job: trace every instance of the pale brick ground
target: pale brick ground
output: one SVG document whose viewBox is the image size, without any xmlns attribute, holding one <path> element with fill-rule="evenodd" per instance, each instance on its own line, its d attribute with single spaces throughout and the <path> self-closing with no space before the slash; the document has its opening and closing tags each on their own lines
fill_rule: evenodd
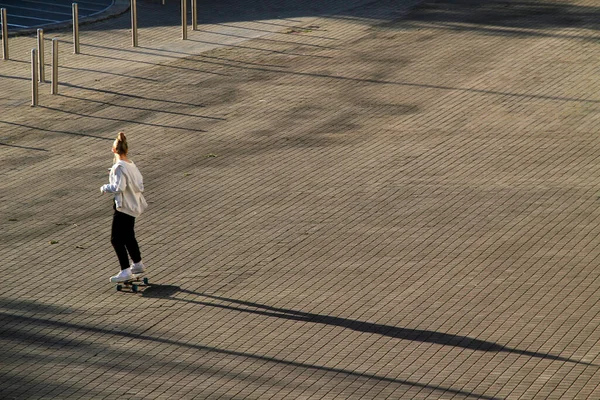
<svg viewBox="0 0 600 400">
<path fill-rule="evenodd" d="M 36 40 L 21 36 L 10 41 L 14 60 L 0 63 L 0 267 L 3 278 L 0 299 L 1 398 L 262 399 L 427 399 L 600 399 L 598 225 L 600 170 L 598 48 L 600 9 L 593 1 L 429 1 L 406 13 L 413 4 L 396 0 L 343 2 L 331 0 L 314 8 L 307 2 L 257 2 L 250 13 L 242 0 L 207 7 L 200 30 L 179 41 L 178 4 L 140 3 L 140 48 L 130 48 L 127 14 L 82 29 L 82 55 L 73 55 L 66 42 L 61 45 L 60 96 L 49 96 L 49 84 L 42 84 L 41 107 L 29 108 L 28 55 Z M 110 145 L 119 129 L 129 134 L 133 158 L 143 172 L 150 208 L 137 222 L 137 233 L 152 284 L 142 293 L 117 293 L 107 279 L 119 269 L 109 242 L 111 199 L 98 193 L 111 163 Z"/>
</svg>

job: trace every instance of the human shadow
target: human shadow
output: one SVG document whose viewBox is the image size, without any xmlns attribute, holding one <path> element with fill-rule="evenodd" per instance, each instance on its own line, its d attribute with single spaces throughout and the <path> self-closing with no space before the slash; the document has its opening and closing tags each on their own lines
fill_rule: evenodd
<svg viewBox="0 0 600 400">
<path fill-rule="evenodd" d="M 9 307 L 9 312 L 0 311 L 0 339 L 5 339 L 33 346 L 42 344 L 63 352 L 76 351 L 88 353 L 92 351 L 105 356 L 114 353 L 113 356 L 123 358 L 123 349 L 114 350 L 99 347 L 96 340 L 97 336 L 119 339 L 130 339 L 138 341 L 159 344 L 239 358 L 309 371 L 317 371 L 355 380 L 359 378 L 385 385 L 406 386 L 428 391 L 486 400 L 497 400 L 497 397 L 475 393 L 470 391 L 400 379 L 338 367 L 330 367 L 282 359 L 278 358 L 202 345 L 189 342 L 176 340 L 161 336 L 147 334 L 145 330 L 135 331 L 129 331 L 123 327 L 117 327 L 113 329 L 86 324 L 73 323 L 46 317 L 20 315 L 18 308 Z M 179 287 L 173 286 L 153 285 L 144 291 L 146 297 L 159 297 L 170 296 L 179 291 Z M 84 341 L 64 337 L 83 333 L 90 339 Z M 160 360 L 149 358 L 148 362 L 161 364 Z M 182 363 L 177 361 L 176 367 L 170 364 L 170 368 L 180 368 Z M 51 336 L 47 333 L 38 334 L 37 331 L 52 332 Z M 20 376 L 13 376 L 13 380 L 24 379 Z M 197 366 L 193 365 L 189 367 L 197 372 Z M 21 393 L 31 395 L 24 388 Z M 120 372 L 125 367 L 119 365 Z M 12 357 L 19 357 L 18 353 Z M 239 373 L 234 375 L 239 378 Z"/>
<path fill-rule="evenodd" d="M 335 326 L 360 332 L 375 334 L 398 339 L 456 347 L 477 351 L 504 353 L 508 353 L 537 358 L 594 366 L 597 365 L 589 363 L 546 353 L 518 349 L 491 342 L 470 337 L 428 330 L 405 328 L 350 319 L 269 306 L 257 303 L 222 297 L 203 293 L 199 293 L 173 286 L 162 287 L 158 286 L 147 288 L 143 295 L 147 297 L 156 297 L 171 298 L 175 293 L 179 292 L 218 301 L 222 303 L 201 300 L 179 299 L 174 300 L 206 306 L 270 317 L 303 322 Z"/>
</svg>

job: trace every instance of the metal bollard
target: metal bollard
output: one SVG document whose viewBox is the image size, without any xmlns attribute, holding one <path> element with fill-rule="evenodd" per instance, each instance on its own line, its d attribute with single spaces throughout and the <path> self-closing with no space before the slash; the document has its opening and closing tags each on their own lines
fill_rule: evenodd
<svg viewBox="0 0 600 400">
<path fill-rule="evenodd" d="M 130 8 L 131 14 L 132 36 L 132 46 L 137 48 L 138 44 L 138 40 L 137 19 L 137 4 L 136 0 L 131 0 Z"/>
<path fill-rule="evenodd" d="M 36 49 L 31 49 L 31 79 L 32 99 L 31 106 L 37 106 L 39 97 L 38 88 L 38 76 L 37 53 Z"/>
<path fill-rule="evenodd" d="M 182 39 L 185 40 L 187 39 L 187 0 L 181 0 L 181 7 L 182 27 Z"/>
<path fill-rule="evenodd" d="M 199 30 L 198 29 L 198 24 L 197 5 L 197 0 L 192 0 L 192 29 L 195 31 Z"/>
<path fill-rule="evenodd" d="M 78 9 L 78 4 L 73 2 L 72 6 L 72 10 L 73 32 L 74 54 L 80 54 L 79 35 Z"/>
<path fill-rule="evenodd" d="M 45 63 L 44 52 L 45 54 L 44 47 L 44 33 L 43 29 L 37 29 L 37 42 L 38 64 L 38 76 L 39 82 L 45 82 Z"/>
<path fill-rule="evenodd" d="M 3 54 L 3 59 L 8 61 L 9 57 L 8 38 L 8 34 L 7 13 L 6 8 L 2 8 L 1 10 L 0 8 L 0 22 L 2 26 L 2 32 Z"/>
<path fill-rule="evenodd" d="M 58 46 L 59 40 L 56 38 L 52 38 L 52 64 L 51 87 L 51 94 L 58 95 Z"/>
</svg>

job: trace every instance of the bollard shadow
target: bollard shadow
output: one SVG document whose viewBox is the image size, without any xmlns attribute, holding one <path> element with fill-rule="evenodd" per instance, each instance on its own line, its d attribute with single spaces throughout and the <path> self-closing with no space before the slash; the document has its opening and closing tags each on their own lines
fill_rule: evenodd
<svg viewBox="0 0 600 400">
<path fill-rule="evenodd" d="M 293 32 L 295 32 L 292 28 L 292 30 L 288 29 L 283 32 L 275 32 L 272 30 L 263 29 L 255 28 L 247 26 L 244 26 L 243 29 L 246 30 L 271 34 L 289 35 Z M 310 35 L 311 38 L 318 39 L 334 41 L 338 41 L 341 39 L 332 37 L 318 35 L 314 33 Z M 219 23 L 219 26 L 226 27 L 234 28 L 235 29 L 239 29 L 239 26 L 231 25 L 224 23 Z M 316 27 L 312 26 L 314 27 L 309 31 L 314 32 L 314 30 L 319 31 Z M 283 27 L 283 25 L 279 24 L 277 26 Z M 289 28 L 289 26 L 285 26 L 285 28 Z M 261 21 L 257 23 L 263 23 Z"/>
<path fill-rule="evenodd" d="M 496 96 L 509 96 L 522 99 L 543 100 L 565 102 L 577 102 L 595 104 L 600 104 L 600 100 L 595 99 L 548 95 L 531 93 L 521 93 L 496 90 L 480 89 L 446 85 L 440 85 L 379 79 L 358 78 L 354 77 L 333 74 L 292 71 L 284 69 L 279 65 L 274 68 L 263 65 L 258 66 L 250 65 L 237 65 L 227 62 L 200 60 L 195 60 L 221 67 L 231 68 L 235 70 L 254 71 L 265 73 L 272 73 L 278 75 L 287 75 L 312 78 L 374 84 L 383 85 L 390 85 L 448 91 L 458 91 Z M 172 68 L 181 69 L 204 73 L 207 71 L 190 68 L 165 64 L 157 64 L 141 61 L 133 61 L 152 65 L 154 66 L 159 65 Z M 98 89 L 92 89 L 66 83 L 61 83 L 61 85 L 109 93 L 111 92 Z M 208 72 L 209 74 L 230 77 L 234 72 L 230 74 L 225 73 Z M 120 61 L 122 59 L 115 57 L 90 55 L 94 57 L 111 59 Z M 153 99 L 148 99 L 151 100 L 178 103 L 170 100 Z M 125 96 L 141 98 L 141 96 L 129 95 Z"/>
<path fill-rule="evenodd" d="M 0 146 L 2 146 L 16 148 L 27 150 L 40 151 L 44 152 L 48 152 L 49 150 L 41 148 L 30 147 L 26 146 L 16 145 L 4 143 L 0 142 Z"/>
<path fill-rule="evenodd" d="M 212 45 L 225 48 L 231 48 L 249 50 L 268 53 L 271 54 L 278 54 L 290 56 L 327 59 L 333 59 L 334 57 L 332 56 L 316 54 L 311 54 L 299 53 L 292 51 L 283 51 L 271 49 L 262 48 L 258 47 L 247 46 L 236 44 L 225 44 L 203 40 L 192 39 L 188 38 L 189 41 L 194 42 L 205 44 Z"/>
<path fill-rule="evenodd" d="M 77 132 L 50 129 L 38 127 L 31 125 L 24 124 L 0 120 L 0 124 L 5 124 L 13 126 L 18 127 L 45 132 L 63 134 L 76 136 L 97 139 L 110 141 L 114 141 L 114 138 L 109 138 L 98 136 Z"/>
<path fill-rule="evenodd" d="M 302 43 L 295 41 L 291 41 L 276 39 L 260 37 L 251 37 L 238 34 L 218 32 L 200 29 L 199 29 L 194 32 L 204 33 L 209 35 L 224 36 L 239 39 L 251 40 L 261 42 L 265 42 L 277 44 L 292 45 L 301 45 L 305 47 L 309 47 L 322 50 L 335 50 L 337 47 L 320 45 L 302 42 Z"/>
<path fill-rule="evenodd" d="M 121 48 L 90 44 L 85 46 L 106 50 L 146 55 L 174 60 L 183 60 L 191 62 L 208 62 L 204 60 L 215 60 L 221 62 L 226 62 L 259 66 L 264 67 L 287 68 L 287 66 L 275 65 L 230 59 L 223 57 L 217 57 L 208 55 L 204 53 L 190 53 L 174 50 L 168 50 L 143 46 L 139 46 L 133 49 L 131 48 Z M 220 65 L 231 65 L 229 64 L 217 64 Z"/>
<path fill-rule="evenodd" d="M 123 105 L 99 100 L 94 100 L 82 97 L 59 94 L 60 96 L 71 99 L 76 100 L 109 106 L 134 110 L 141 111 L 148 111 L 161 114 L 175 115 L 203 119 L 222 121 L 226 120 L 225 118 L 215 117 L 200 115 L 196 115 L 187 113 L 179 112 L 157 109 L 140 107 Z"/>
<path fill-rule="evenodd" d="M 154 67 L 159 66 L 171 69 L 178 70 L 190 71 L 198 73 L 205 73 L 209 75 L 226 76 L 230 76 L 228 75 L 212 71 L 195 69 L 166 63 L 161 63 L 163 64 L 139 60 L 130 60 L 132 59 L 126 61 L 139 64 L 149 65 Z M 108 56 L 106 55 L 98 55 L 86 53 L 80 53 L 86 56 L 95 58 L 112 60 L 116 61 L 123 62 L 122 58 Z"/>
<path fill-rule="evenodd" d="M 69 83 L 61 83 L 62 86 L 88 91 L 96 92 L 106 94 L 135 99 L 162 103 L 197 107 L 202 108 L 206 105 L 200 104 L 188 103 L 175 100 L 161 99 L 157 98 L 153 98 L 146 96 L 142 96 L 133 94 L 114 91 L 112 90 L 95 88 L 91 88 L 79 85 Z"/>
<path fill-rule="evenodd" d="M 20 80 L 31 81 L 31 78 L 27 77 L 12 76 L 8 75 L 0 75 L 0 78 L 11 79 Z"/>
<path fill-rule="evenodd" d="M 155 79 L 126 74 L 92 69 L 87 68 L 75 67 L 70 67 L 65 65 L 61 65 L 60 68 L 62 70 L 67 70 L 82 71 L 96 73 L 106 75 L 117 76 L 126 78 L 139 80 L 153 82 L 159 82 L 159 80 Z"/>
<path fill-rule="evenodd" d="M 153 123 L 143 122 L 137 120 L 131 119 L 126 119 L 111 117 L 103 116 L 99 116 L 72 111 L 64 110 L 53 107 L 45 106 L 41 105 L 38 107 L 45 109 L 57 112 L 76 116 L 85 118 L 96 119 L 106 121 L 112 121 L 131 124 L 135 125 L 139 125 L 180 130 L 203 133 L 207 132 L 206 130 L 188 127 L 181 127 L 170 125 L 166 125 Z"/>
</svg>

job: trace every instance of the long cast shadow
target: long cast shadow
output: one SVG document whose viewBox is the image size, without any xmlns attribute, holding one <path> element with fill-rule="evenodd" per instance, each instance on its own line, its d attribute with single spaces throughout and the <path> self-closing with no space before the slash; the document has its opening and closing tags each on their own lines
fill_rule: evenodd
<svg viewBox="0 0 600 400">
<path fill-rule="evenodd" d="M 279 68 L 288 68 L 284 66 L 274 65 L 229 59 L 221 57 L 210 56 L 205 53 L 199 53 L 195 54 L 174 50 L 168 50 L 148 47 L 140 46 L 136 48 L 141 50 L 135 50 L 124 48 L 120 48 L 89 44 L 85 46 L 114 51 L 154 56 L 177 60 L 182 60 L 182 55 L 187 57 L 183 59 L 187 61 L 203 62 L 203 60 L 193 59 L 191 57 L 216 60 L 222 62 L 231 62 L 239 64 L 255 65 L 257 66 Z M 231 47 L 229 46 L 221 46 L 224 47 Z M 168 53 L 166 54 L 160 54 L 162 53 Z M 281 52 L 283 54 L 287 53 Z"/>
<path fill-rule="evenodd" d="M 183 102 L 174 100 L 162 99 L 147 97 L 142 96 L 128 93 L 124 93 L 111 90 L 95 88 L 91 88 L 79 85 L 62 82 L 61 81 L 60 85 L 72 88 L 101 93 L 118 96 L 147 101 L 161 102 L 164 103 L 180 105 L 198 107 L 206 107 L 202 104 L 196 104 Z"/>
<path fill-rule="evenodd" d="M 143 77 L 133 75 L 123 74 L 113 72 L 98 70 L 91 69 L 78 67 L 71 67 L 62 65 L 58 68 L 79 71 L 92 72 L 94 73 L 121 77 L 146 81 L 153 82 L 157 82 L 160 80 Z"/>
<path fill-rule="evenodd" d="M 498 96 L 508 96 L 525 99 L 542 100 L 566 102 L 575 102 L 600 104 L 600 100 L 596 99 L 586 99 L 564 96 L 557 96 L 538 94 L 507 92 L 492 90 L 439 85 L 436 85 L 424 83 L 395 81 L 375 79 L 358 78 L 339 75 L 314 73 L 294 71 L 246 65 L 244 66 L 231 64 L 220 61 L 216 61 L 198 60 L 207 63 L 225 67 L 272 73 L 283 75 L 287 75 L 344 81 L 348 81 L 360 83 L 366 83 L 412 87 L 450 91 L 459 91 L 464 92 Z M 94 57 L 121 60 L 117 58 L 105 56 L 92 56 Z M 173 67 L 187 69 L 197 72 L 205 72 L 193 69 L 171 66 Z M 218 75 L 229 76 L 224 74 L 216 74 Z M 169 63 L 163 65 L 169 67 Z M 141 61 L 132 61 L 136 63 Z M 156 64 L 148 63 L 154 65 Z"/>
<path fill-rule="evenodd" d="M 210 75 L 227 76 L 227 75 L 212 71 L 193 69 L 195 68 L 190 68 L 168 64 L 158 64 L 150 62 L 138 60 L 128 60 L 128 62 L 132 62 L 141 64 L 148 65 L 155 67 L 159 66 L 178 70 L 182 70 L 191 71 L 197 73 L 205 73 Z M 80 53 L 90 57 L 104 59 L 108 59 L 123 62 L 122 58 L 113 57 L 104 55 L 97 55 L 86 53 Z"/>
<path fill-rule="evenodd" d="M 426 384 L 405 380 L 392 378 L 340 368 L 328 367 L 280 359 L 241 352 L 200 345 L 158 337 L 151 336 L 141 333 L 125 332 L 116 328 L 114 330 L 65 322 L 42 318 L 23 316 L 0 311 L 0 337 L 8 335 L 12 339 L 20 339 L 13 337 L 19 332 L 14 330 L 13 326 L 23 326 L 48 327 L 73 331 L 78 331 L 153 342 L 172 345 L 195 350 L 206 351 L 229 356 L 239 357 L 298 368 L 325 372 L 357 378 L 373 380 L 378 382 L 410 386 L 426 390 L 486 400 L 500 400 L 496 397 L 483 395 L 467 391 Z M 47 338 L 31 335 L 27 337 L 21 337 L 25 340 L 31 340 L 37 343 L 44 343 Z M 61 343 L 67 345 L 69 343 Z"/>
<path fill-rule="evenodd" d="M 337 326 L 361 332 L 376 334 L 403 340 L 415 341 L 462 348 L 476 351 L 495 352 L 502 352 L 556 361 L 568 362 L 591 366 L 597 365 L 550 354 L 512 348 L 496 343 L 469 337 L 428 330 L 402 328 L 394 326 L 373 323 L 300 311 L 269 306 L 257 303 L 228 298 L 190 291 L 173 286 L 171 292 L 177 288 L 179 292 L 233 304 L 238 306 L 219 304 L 213 302 L 179 299 L 174 300 L 207 306 L 254 314 L 264 316 L 311 323 Z M 153 296 L 153 292 L 160 293 L 160 289 L 150 287 L 144 292 L 144 296 Z"/>
<path fill-rule="evenodd" d="M 113 141 L 114 139 L 76 132 L 57 130 L 42 128 L 30 125 L 23 124 L 12 122 L 4 121 L 0 120 L 0 124 L 5 124 L 13 126 L 36 130 L 46 132 L 64 134 L 83 137 L 98 139 L 110 141 Z"/>
<path fill-rule="evenodd" d="M 224 44 L 220 43 L 201 40 L 192 39 L 188 38 L 189 41 L 222 47 L 237 48 L 262 52 L 273 54 L 280 54 L 292 56 L 307 57 L 327 59 L 331 59 L 334 57 L 325 55 L 311 54 L 307 54 L 299 53 L 288 51 L 282 51 L 269 49 L 265 49 L 257 47 L 246 46 L 237 44 Z"/>
<path fill-rule="evenodd" d="M 39 107 L 54 111 L 78 116 L 87 118 L 104 120 L 142 125 L 147 126 L 180 130 L 197 132 L 204 133 L 208 131 L 200 129 L 193 128 L 179 127 L 175 126 L 158 124 L 141 122 L 140 121 L 109 117 L 91 115 L 89 114 L 85 114 L 73 111 L 62 110 L 57 108 L 45 106 L 39 106 Z"/>
<path fill-rule="evenodd" d="M 31 81 L 31 78 L 25 77 L 14 76 L 6 75 L 0 75 L 0 78 L 10 79 L 23 80 L 27 81 Z"/>
<path fill-rule="evenodd" d="M 17 148 L 21 149 L 37 151 L 48 152 L 49 150 L 41 148 L 30 147 L 26 146 L 15 145 L 11 144 L 3 143 L 0 142 L 0 146 L 3 146 Z"/>
<path fill-rule="evenodd" d="M 122 105 L 99 100 L 94 100 L 81 97 L 72 96 L 59 94 L 60 96 L 71 99 L 90 102 L 103 105 L 123 108 L 142 111 L 149 111 L 163 114 L 176 115 L 204 119 L 217 120 L 222 121 L 227 120 L 224 118 L 207 116 L 199 115 L 188 114 L 184 113 L 165 110 L 156 109 Z"/>
</svg>

